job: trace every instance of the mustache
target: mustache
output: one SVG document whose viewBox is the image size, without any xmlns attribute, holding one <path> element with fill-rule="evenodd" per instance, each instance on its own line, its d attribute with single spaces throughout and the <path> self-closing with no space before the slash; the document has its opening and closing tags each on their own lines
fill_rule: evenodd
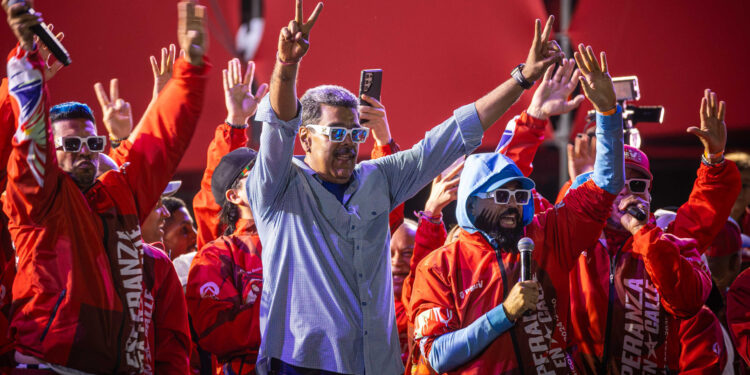
<svg viewBox="0 0 750 375">
<path fill-rule="evenodd" d="M 509 208 L 502 212 L 492 211 L 486 209 L 480 212 L 479 216 L 477 218 L 477 224 L 480 224 L 480 219 L 483 224 L 485 224 L 492 226 L 490 227 L 499 226 L 501 218 L 504 216 L 512 215 L 516 217 L 516 218 L 520 217 L 520 212 L 515 208 Z"/>
<path fill-rule="evenodd" d="M 348 146 L 343 146 L 339 148 L 338 148 L 334 151 L 334 155 L 335 157 L 344 156 L 352 157 L 352 158 L 356 157 L 356 151 L 354 147 Z"/>
</svg>

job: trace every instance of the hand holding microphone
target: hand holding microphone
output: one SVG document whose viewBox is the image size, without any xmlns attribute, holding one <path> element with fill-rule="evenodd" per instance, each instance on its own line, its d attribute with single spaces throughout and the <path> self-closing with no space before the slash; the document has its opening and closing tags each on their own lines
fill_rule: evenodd
<svg viewBox="0 0 750 375">
<path fill-rule="evenodd" d="M 647 200 L 638 196 L 632 195 L 625 198 L 619 203 L 618 208 L 620 211 L 625 213 L 620 218 L 621 225 L 632 234 L 634 234 L 648 223 L 649 203 Z"/>
<path fill-rule="evenodd" d="M 39 40 L 46 46 L 59 62 L 66 66 L 72 62 L 67 51 L 59 40 L 55 36 L 44 22 L 39 18 L 40 14 L 33 9 L 31 1 L 17 0 L 3 0 L 3 6 L 8 14 L 8 22 L 11 27 L 24 48 L 29 50 L 34 40 L 30 40 L 29 30 L 38 36 Z"/>
<path fill-rule="evenodd" d="M 519 316 L 527 314 L 530 310 L 535 310 L 539 295 L 539 287 L 537 283 L 532 280 L 531 271 L 531 256 L 534 246 L 534 242 L 530 238 L 524 237 L 519 241 L 517 246 L 521 257 L 521 281 L 515 284 L 506 297 L 503 303 L 506 315 L 510 321 L 515 321 Z"/>
</svg>

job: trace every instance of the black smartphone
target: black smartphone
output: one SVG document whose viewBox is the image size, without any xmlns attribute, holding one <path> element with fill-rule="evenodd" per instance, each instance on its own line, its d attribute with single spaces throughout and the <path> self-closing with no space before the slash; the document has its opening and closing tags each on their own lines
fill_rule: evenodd
<svg viewBox="0 0 750 375">
<path fill-rule="evenodd" d="M 360 105 L 370 106 L 371 105 L 362 99 L 363 94 L 373 98 L 379 101 L 380 100 L 382 80 L 382 69 L 367 69 L 361 71 L 359 95 L 358 97 Z M 361 120 L 360 123 L 365 123 L 369 120 Z"/>
</svg>

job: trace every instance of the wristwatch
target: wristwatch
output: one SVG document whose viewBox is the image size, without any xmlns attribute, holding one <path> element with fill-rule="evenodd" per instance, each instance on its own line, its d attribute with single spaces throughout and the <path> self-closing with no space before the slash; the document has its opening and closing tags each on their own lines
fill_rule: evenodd
<svg viewBox="0 0 750 375">
<path fill-rule="evenodd" d="M 534 83 L 534 81 L 530 82 L 523 76 L 522 71 L 525 65 L 524 63 L 521 63 L 512 70 L 511 75 L 524 90 L 528 89 L 532 87 Z"/>
</svg>

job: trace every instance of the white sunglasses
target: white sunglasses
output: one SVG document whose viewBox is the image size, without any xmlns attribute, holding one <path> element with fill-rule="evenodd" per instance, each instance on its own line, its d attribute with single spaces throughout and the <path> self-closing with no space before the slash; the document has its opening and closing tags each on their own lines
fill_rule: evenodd
<svg viewBox="0 0 750 375">
<path fill-rule="evenodd" d="M 369 128 L 360 127 L 348 129 L 343 127 L 335 127 L 312 124 L 308 124 L 305 128 L 311 129 L 320 134 L 327 135 L 330 141 L 335 142 L 343 142 L 346 136 L 350 133 L 353 143 L 364 143 L 369 135 Z"/>
</svg>

